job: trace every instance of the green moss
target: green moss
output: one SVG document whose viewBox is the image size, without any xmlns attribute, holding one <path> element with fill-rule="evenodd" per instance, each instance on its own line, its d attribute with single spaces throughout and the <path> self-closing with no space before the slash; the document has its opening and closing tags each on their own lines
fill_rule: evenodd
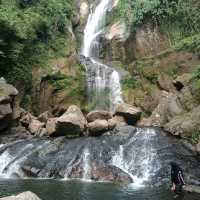
<svg viewBox="0 0 200 200">
<path fill-rule="evenodd" d="M 193 144 L 197 144 L 200 140 L 200 132 L 196 131 L 198 132 L 193 132 L 190 138 L 189 137 L 189 141 Z"/>
</svg>

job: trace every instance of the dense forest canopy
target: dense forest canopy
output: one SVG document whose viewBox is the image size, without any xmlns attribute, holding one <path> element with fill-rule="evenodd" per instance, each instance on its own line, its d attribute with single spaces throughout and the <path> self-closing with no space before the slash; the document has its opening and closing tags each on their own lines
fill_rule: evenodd
<svg viewBox="0 0 200 200">
<path fill-rule="evenodd" d="M 35 65 L 41 65 L 47 58 L 50 49 L 55 50 L 59 47 L 58 42 L 61 41 L 64 36 L 72 14 L 72 9 L 71 0 L 5 0 L 1 0 L 0 3 L 0 69 L 0 76 L 4 76 L 11 82 L 16 80 L 20 80 L 26 83 L 30 84 L 31 80 L 31 68 Z"/>
<path fill-rule="evenodd" d="M 49 57 L 57 52 L 59 52 L 66 40 L 66 30 L 72 17 L 74 11 L 72 6 L 73 0 L 1 0 L 0 4 L 0 76 L 6 77 L 11 83 L 20 80 L 25 83 L 31 83 L 31 70 L 33 66 L 44 66 Z M 144 22 L 149 20 L 159 25 L 160 29 L 167 32 L 172 43 L 184 38 L 184 37 L 194 35 L 200 31 L 200 16 L 199 12 L 200 8 L 200 2 L 197 0 L 120 0 L 117 9 L 117 17 L 128 20 L 132 26 L 133 31 Z"/>
<path fill-rule="evenodd" d="M 120 0 L 118 10 L 118 14 L 120 18 L 125 18 L 131 22 L 133 26 L 133 29 L 140 25 L 145 21 L 149 20 L 157 24 L 166 31 L 170 31 L 169 35 L 170 34 L 177 39 L 181 39 L 186 36 L 199 32 L 200 28 L 200 16 L 199 12 L 200 8 L 200 1 L 196 0 L 139 0 Z"/>
</svg>

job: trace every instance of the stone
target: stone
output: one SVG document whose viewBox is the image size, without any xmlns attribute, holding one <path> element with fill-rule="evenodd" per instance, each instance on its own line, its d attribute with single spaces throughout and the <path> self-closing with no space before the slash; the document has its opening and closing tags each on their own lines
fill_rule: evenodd
<svg viewBox="0 0 200 200">
<path fill-rule="evenodd" d="M 11 85 L 6 82 L 4 78 L 0 78 L 0 131 L 3 130 L 7 129 L 12 122 L 13 116 L 14 102 L 14 98 L 18 93 L 18 91 Z"/>
<path fill-rule="evenodd" d="M 189 73 L 185 73 L 181 75 L 176 78 L 173 82 L 174 85 L 178 91 L 182 90 L 182 88 L 186 86 L 189 82 L 191 79 L 191 74 Z"/>
<path fill-rule="evenodd" d="M 43 123 L 36 119 L 35 119 L 31 120 L 31 121 L 29 125 L 28 129 L 32 134 L 37 135 L 39 134 L 41 127 L 42 129 L 45 125 L 45 123 Z"/>
<path fill-rule="evenodd" d="M 125 23 L 123 22 L 117 21 L 119 22 L 114 23 L 110 28 L 108 32 L 106 33 L 105 38 L 108 40 L 117 39 L 115 40 L 122 41 L 126 41 L 127 39 L 130 35 L 130 33 Z"/>
<path fill-rule="evenodd" d="M 196 150 L 199 155 L 200 153 L 200 140 L 197 145 L 196 143 Z"/>
<path fill-rule="evenodd" d="M 125 172 L 118 168 L 114 166 L 100 166 L 95 163 L 93 163 L 92 177 L 91 178 L 96 181 L 107 181 L 115 183 L 119 183 L 128 184 L 132 183 L 133 181 L 129 175 Z"/>
<path fill-rule="evenodd" d="M 15 196 L 12 196 L 0 198 L 0 200 L 41 200 L 37 195 L 32 192 L 28 191 L 26 192 L 24 192 L 19 194 Z"/>
<path fill-rule="evenodd" d="M 136 123 L 140 118 L 142 113 L 141 109 L 131 105 L 125 103 L 121 103 L 123 104 L 120 104 L 117 108 L 115 112 L 115 115 L 119 116 L 123 116 L 126 120 L 126 122 L 130 125 L 135 125 Z"/>
<path fill-rule="evenodd" d="M 175 89 L 175 88 L 173 84 L 173 79 L 169 76 L 165 74 L 160 74 L 158 78 L 158 81 L 157 81 L 159 88 L 168 92 L 176 90 Z"/>
<path fill-rule="evenodd" d="M 92 111 L 86 115 L 88 116 L 86 117 L 88 122 L 92 122 L 98 119 L 101 120 L 108 120 L 112 118 L 112 113 L 111 113 L 107 111 L 99 110 L 95 110 L 97 111 Z"/>
<path fill-rule="evenodd" d="M 200 124 L 200 106 L 196 108 L 195 108 L 191 111 L 181 115 L 176 116 L 169 121 L 169 122 L 164 125 L 164 130 L 170 132 L 171 134 L 180 136 L 184 138 L 185 137 L 191 137 L 193 133 L 197 132 L 199 130 Z"/>
<path fill-rule="evenodd" d="M 114 116 L 114 117 L 108 120 L 108 123 L 109 129 L 114 129 L 117 125 L 120 126 L 126 126 L 127 124 L 125 118 L 122 116 Z"/>
<path fill-rule="evenodd" d="M 83 133 L 87 125 L 87 122 L 83 114 L 79 108 L 77 106 L 73 105 L 68 108 L 68 109 L 61 117 L 57 118 L 56 123 L 56 132 L 60 135 L 78 135 Z"/>
<path fill-rule="evenodd" d="M 48 120 L 46 124 L 47 135 L 48 134 L 50 136 L 56 133 L 56 124 L 57 118 L 52 118 L 48 119 Z"/>
<path fill-rule="evenodd" d="M 8 84 L 4 78 L 1 78 L 0 81 L 0 99 L 10 99 L 7 97 L 11 97 L 19 95 L 18 94 L 18 92 L 16 88 L 9 84 Z"/>
<path fill-rule="evenodd" d="M 92 135 L 98 135 L 107 131 L 108 131 L 108 121 L 106 120 L 97 120 L 99 119 L 95 120 L 94 122 L 88 123 L 88 130 L 91 136 Z"/>
<path fill-rule="evenodd" d="M 200 186 L 196 185 L 187 185 L 183 187 L 183 190 L 191 193 L 200 193 Z"/>
<path fill-rule="evenodd" d="M 12 114 L 12 112 L 11 105 L 9 104 L 0 104 L 0 116 L 4 117 L 8 115 Z"/>
<path fill-rule="evenodd" d="M 28 111 L 22 110 L 20 117 L 20 121 L 22 125 L 28 128 L 32 120 L 36 120 L 36 117 L 35 117 L 30 113 Z"/>
<path fill-rule="evenodd" d="M 48 111 L 45 112 L 39 115 L 38 120 L 45 123 L 49 120 L 48 119 L 53 117 L 53 115 Z"/>
</svg>

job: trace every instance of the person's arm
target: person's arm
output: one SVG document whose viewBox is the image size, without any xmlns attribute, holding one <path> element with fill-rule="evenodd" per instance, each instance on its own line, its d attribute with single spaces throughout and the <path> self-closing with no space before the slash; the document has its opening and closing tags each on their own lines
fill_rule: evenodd
<svg viewBox="0 0 200 200">
<path fill-rule="evenodd" d="M 187 185 L 186 184 L 183 177 L 182 171 L 179 171 L 178 175 L 179 179 L 182 183 L 183 185 Z"/>
</svg>

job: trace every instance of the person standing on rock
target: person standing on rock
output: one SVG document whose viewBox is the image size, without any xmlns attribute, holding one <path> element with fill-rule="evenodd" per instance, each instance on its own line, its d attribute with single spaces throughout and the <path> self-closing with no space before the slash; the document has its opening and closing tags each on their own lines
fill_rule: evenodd
<svg viewBox="0 0 200 200">
<path fill-rule="evenodd" d="M 179 196 L 182 196 L 183 194 L 182 190 L 184 185 L 185 185 L 185 182 L 183 176 L 183 171 L 179 165 L 174 162 L 170 162 L 171 168 L 171 181 L 172 185 L 171 187 L 171 191 L 175 192 L 175 198 Z"/>
</svg>

